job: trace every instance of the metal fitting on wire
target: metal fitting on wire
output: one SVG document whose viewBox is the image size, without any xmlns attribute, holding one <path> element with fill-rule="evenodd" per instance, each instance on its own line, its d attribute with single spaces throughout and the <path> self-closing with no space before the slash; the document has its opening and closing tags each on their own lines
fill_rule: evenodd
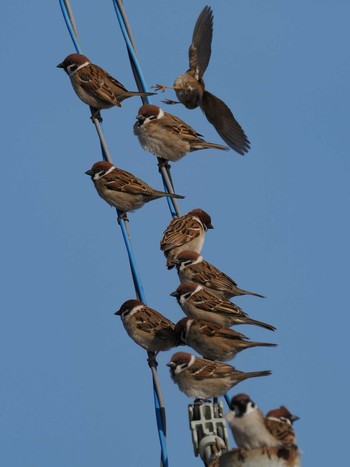
<svg viewBox="0 0 350 467">
<path fill-rule="evenodd" d="M 223 406 L 222 402 L 214 401 L 213 403 L 208 401 L 196 401 L 188 406 L 190 427 L 192 435 L 192 439 L 195 456 L 199 455 L 205 464 L 208 465 L 220 456 L 224 452 L 228 450 L 228 433 L 225 419 L 223 415 Z"/>
</svg>

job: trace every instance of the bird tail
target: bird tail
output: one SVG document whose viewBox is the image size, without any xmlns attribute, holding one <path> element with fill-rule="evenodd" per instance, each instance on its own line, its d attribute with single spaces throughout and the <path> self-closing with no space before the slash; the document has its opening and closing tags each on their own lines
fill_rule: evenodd
<svg viewBox="0 0 350 467">
<path fill-rule="evenodd" d="M 273 326 L 263 322 L 259 321 L 246 317 L 242 323 L 240 324 L 247 324 L 256 325 L 264 328 L 270 330 L 275 331 L 276 329 L 277 328 Z"/>
<path fill-rule="evenodd" d="M 253 347 L 259 347 L 257 346 L 266 347 L 276 347 L 277 345 L 278 344 L 262 342 L 258 342 L 244 341 L 244 347 L 248 347 L 246 348 Z"/>
<path fill-rule="evenodd" d="M 244 290 L 237 287 L 235 291 L 235 295 L 250 295 L 262 298 L 264 298 L 266 297 L 260 294 Z"/>
<path fill-rule="evenodd" d="M 245 373 L 242 375 L 242 379 L 245 379 L 253 377 L 258 377 L 271 375 L 271 371 L 269 370 L 264 370 L 262 371 L 258 371 Z"/>
<path fill-rule="evenodd" d="M 228 146 L 237 152 L 241 155 L 245 155 L 250 149 L 250 143 L 242 128 L 233 115 L 231 111 L 225 103 L 214 95 L 206 91 L 205 91 L 200 104 L 201 108 L 209 122 L 213 125 L 220 136 Z"/>
<path fill-rule="evenodd" d="M 126 96 L 123 98 L 133 97 L 131 96 L 136 96 L 145 97 L 154 95 L 157 93 L 151 92 L 136 92 L 128 91 L 124 94 Z"/>
</svg>

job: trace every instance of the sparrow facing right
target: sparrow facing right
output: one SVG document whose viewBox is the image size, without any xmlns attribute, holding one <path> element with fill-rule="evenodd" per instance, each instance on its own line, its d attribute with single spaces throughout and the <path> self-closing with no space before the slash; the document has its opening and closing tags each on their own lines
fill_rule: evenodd
<svg viewBox="0 0 350 467">
<path fill-rule="evenodd" d="M 189 109 L 193 109 L 199 106 L 226 144 L 241 155 L 243 155 L 250 150 L 250 142 L 229 108 L 222 100 L 205 90 L 205 85 L 203 80 L 203 76 L 209 63 L 211 52 L 211 46 L 213 31 L 213 13 L 210 7 L 206 5 L 200 14 L 195 25 L 191 44 L 189 50 L 189 69 L 175 80 L 173 88 L 179 101 Z M 170 86 L 157 85 L 153 87 L 159 90 L 164 90 Z M 168 103 L 177 103 L 172 101 L 164 101 Z"/>
<path fill-rule="evenodd" d="M 167 269 L 172 269 L 175 265 L 174 261 L 178 254 L 184 250 L 188 250 L 200 252 L 203 245 L 206 231 L 213 228 L 210 215 L 201 209 L 197 208 L 190 211 L 186 214 L 177 218 L 174 218 L 164 232 L 160 244 L 160 248 L 167 259 L 166 263 Z"/>
<path fill-rule="evenodd" d="M 212 360 L 216 360 L 224 362 L 233 359 L 237 353 L 248 348 L 261 346 L 262 347 L 274 347 L 277 345 L 270 343 L 248 341 L 244 340 L 244 335 L 231 329 L 224 327 L 219 324 L 208 321 L 195 319 L 183 318 L 175 324 L 175 332 L 184 343 L 192 348 L 205 358 Z"/>
<path fill-rule="evenodd" d="M 266 415 L 265 419 L 265 423 L 267 428 L 274 437 L 282 442 L 286 446 L 295 447 L 297 446 L 295 433 L 292 424 L 300 418 L 293 414 L 284 406 L 280 406 L 280 408 L 269 411 Z"/>
<path fill-rule="evenodd" d="M 240 324 L 247 324 L 256 325 L 271 330 L 275 330 L 275 327 L 266 323 L 249 318 L 247 314 L 239 307 L 233 303 L 227 300 L 219 298 L 215 293 L 208 289 L 204 289 L 201 285 L 188 281 L 183 283 L 173 292 L 169 295 L 176 297 L 178 303 L 186 315 L 191 318 L 211 321 L 225 327 L 229 327 Z"/>
<path fill-rule="evenodd" d="M 170 373 L 174 383 L 178 385 L 180 390 L 190 397 L 198 399 L 208 399 L 212 397 L 218 397 L 223 395 L 234 386 L 245 379 L 253 377 L 266 376 L 271 374 L 270 370 L 251 372 L 247 373 L 236 370 L 234 367 L 227 364 L 197 357 L 185 352 L 177 352 L 172 357 L 170 362 L 166 365 L 170 367 Z"/>
<path fill-rule="evenodd" d="M 265 296 L 252 292 L 251 292 L 238 288 L 236 282 L 218 269 L 210 263 L 204 260 L 200 254 L 196 252 L 186 250 L 179 253 L 175 260 L 176 267 L 179 275 L 180 282 L 190 281 L 195 282 L 211 290 L 218 296 L 225 299 L 229 299 L 235 296 L 246 295 L 251 295 L 263 298 Z"/>
<path fill-rule="evenodd" d="M 84 103 L 90 106 L 94 116 L 98 114 L 101 109 L 106 109 L 114 106 L 121 107 L 121 102 L 129 97 L 138 96 L 142 97 L 153 95 L 156 93 L 140 92 L 136 92 L 128 91 L 122 84 L 100 67 L 90 62 L 88 58 L 81 54 L 74 53 L 67 56 L 64 61 L 57 65 L 58 68 L 63 68 L 68 75 L 75 92 Z"/>
<path fill-rule="evenodd" d="M 120 309 L 114 314 L 121 317 L 124 327 L 130 337 L 139 345 L 146 350 L 152 352 L 166 351 L 182 343 L 174 331 L 174 323 L 155 310 L 150 308 L 138 300 L 132 299 L 124 302 Z"/>
<path fill-rule="evenodd" d="M 233 436 L 236 443 L 239 448 L 250 450 L 265 447 L 269 448 L 282 446 L 281 441 L 274 437 L 268 429 L 266 425 L 266 420 L 262 412 L 247 394 L 238 394 L 231 399 L 230 406 L 230 411 L 226 416 L 226 418 L 232 431 Z"/>
<path fill-rule="evenodd" d="M 186 155 L 187 153 L 203 149 L 210 149 L 229 150 L 226 146 L 208 142 L 201 138 L 202 135 L 198 133 L 189 125 L 179 118 L 169 113 L 165 112 L 158 106 L 148 104 L 144 104 L 139 110 L 137 117 L 137 122 L 133 125 L 134 133 L 138 138 L 143 149 L 165 160 L 176 161 Z"/>
<path fill-rule="evenodd" d="M 132 174 L 116 167 L 111 163 L 107 161 L 100 161 L 93 164 L 93 166 L 85 173 L 91 177 L 97 191 L 100 196 L 109 204 L 123 213 L 118 217 L 125 217 L 126 213 L 140 208 L 147 202 L 163 197 L 170 197 L 183 199 L 185 196 L 169 193 L 165 193 L 154 189 L 146 183 Z"/>
</svg>

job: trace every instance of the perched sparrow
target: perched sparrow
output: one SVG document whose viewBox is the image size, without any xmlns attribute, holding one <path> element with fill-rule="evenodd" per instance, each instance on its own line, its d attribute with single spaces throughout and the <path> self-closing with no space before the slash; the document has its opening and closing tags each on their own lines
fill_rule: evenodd
<svg viewBox="0 0 350 467">
<path fill-rule="evenodd" d="M 252 295 L 263 298 L 265 296 L 238 288 L 235 281 L 208 262 L 204 260 L 200 254 L 196 252 L 187 250 L 180 252 L 174 261 L 176 265 L 179 277 L 181 282 L 192 281 L 197 283 L 211 290 L 218 296 L 225 299 L 230 299 L 231 297 L 243 295 Z"/>
<path fill-rule="evenodd" d="M 238 394 L 232 398 L 230 405 L 231 410 L 226 416 L 226 418 L 232 431 L 233 436 L 238 447 L 249 450 L 265 447 L 281 447 L 282 443 L 271 434 L 266 425 L 264 415 L 247 394 Z"/>
<path fill-rule="evenodd" d="M 212 148 L 213 149 L 228 150 L 229 148 L 218 144 L 207 142 L 191 127 L 179 118 L 162 110 L 162 109 L 155 105 L 145 104 L 139 110 L 137 117 L 137 121 L 134 126 L 134 133 L 138 138 L 143 149 L 163 159 L 173 161 L 177 161 L 188 153 L 199 150 Z"/>
<path fill-rule="evenodd" d="M 239 324 L 250 324 L 259 326 L 271 330 L 276 330 L 274 326 L 249 318 L 247 314 L 239 307 L 233 303 L 227 300 L 219 298 L 216 294 L 208 289 L 204 289 L 201 285 L 189 281 L 183 283 L 173 292 L 169 295 L 176 297 L 181 308 L 188 317 L 192 318 L 205 320 L 220 324 L 221 326 L 228 327 Z"/>
<path fill-rule="evenodd" d="M 245 373 L 237 370 L 232 366 L 222 363 L 196 357 L 188 353 L 182 352 L 177 352 L 172 356 L 171 361 L 166 365 L 170 367 L 170 373 L 174 383 L 178 384 L 180 390 L 190 397 L 201 399 L 207 399 L 220 396 L 224 394 L 231 388 L 240 382 L 248 378 L 262 376 L 266 376 L 271 374 L 270 370 Z"/>
<path fill-rule="evenodd" d="M 233 359 L 236 354 L 241 351 L 248 348 L 261 346 L 270 347 L 276 346 L 276 344 L 255 342 L 247 341 L 242 338 L 246 337 L 242 334 L 213 322 L 198 319 L 182 318 L 175 326 L 175 332 L 184 343 L 192 348 L 205 358 L 212 360 L 227 361 Z"/>
<path fill-rule="evenodd" d="M 188 250 L 200 252 L 204 242 L 205 232 L 209 229 L 213 229 L 210 215 L 201 209 L 193 209 L 186 214 L 177 218 L 173 219 L 164 232 L 163 236 L 160 243 L 160 247 L 167 259 L 166 265 L 169 270 L 175 266 L 174 260 L 181 251 Z"/>
<path fill-rule="evenodd" d="M 286 446 L 296 446 L 296 440 L 295 433 L 292 426 L 293 422 L 299 419 L 299 417 L 292 414 L 285 406 L 281 406 L 280 408 L 269 411 L 266 415 L 265 422 L 267 428 L 274 437 Z"/>
<path fill-rule="evenodd" d="M 140 301 L 132 299 L 125 302 L 115 314 L 121 316 L 124 327 L 130 337 L 139 345 L 147 351 L 156 352 L 168 350 L 176 346 L 181 344 L 181 343 L 174 331 L 175 325 L 161 314 L 155 310 L 148 307 Z"/>
<path fill-rule="evenodd" d="M 98 114 L 99 110 L 109 108 L 115 106 L 121 107 L 121 102 L 125 99 L 134 96 L 146 97 L 155 93 L 139 92 L 133 92 L 129 91 L 118 81 L 97 65 L 91 63 L 86 56 L 79 54 L 70 54 L 56 67 L 63 68 L 70 78 L 73 87 L 77 95 L 83 102 L 91 107 L 94 115 Z"/>
<path fill-rule="evenodd" d="M 128 172 L 115 167 L 112 163 L 105 161 L 101 161 L 94 163 L 91 169 L 84 173 L 91 176 L 98 194 L 109 204 L 122 212 L 121 218 L 126 212 L 138 209 L 148 202 L 164 196 L 176 198 L 184 198 L 183 196 L 175 194 L 161 192 L 154 189 L 140 179 Z"/>
<path fill-rule="evenodd" d="M 226 104 L 221 100 L 212 94 L 205 90 L 205 85 L 203 80 L 203 76 L 209 63 L 211 52 L 211 46 L 213 31 L 213 14 L 210 7 L 206 6 L 202 11 L 197 20 L 194 30 L 191 45 L 189 49 L 189 69 L 175 80 L 173 88 L 179 101 L 189 109 L 193 109 L 199 106 L 206 116 L 208 120 L 214 127 L 223 140 L 234 150 L 243 156 L 250 148 L 250 143 L 241 127 Z M 156 85 L 155 88 L 163 91 L 171 86 Z M 177 103 L 173 101 L 164 101 L 168 103 Z"/>
</svg>

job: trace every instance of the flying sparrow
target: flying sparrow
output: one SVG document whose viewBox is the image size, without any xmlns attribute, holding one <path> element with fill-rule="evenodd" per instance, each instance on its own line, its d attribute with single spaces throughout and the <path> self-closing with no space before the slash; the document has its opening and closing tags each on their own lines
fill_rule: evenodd
<svg viewBox="0 0 350 467">
<path fill-rule="evenodd" d="M 226 416 L 226 418 L 232 431 L 233 436 L 238 447 L 244 449 L 250 450 L 265 447 L 281 447 L 283 443 L 271 434 L 266 425 L 266 419 L 261 411 L 248 395 L 244 394 L 238 394 L 231 399 L 230 406 L 231 411 Z"/>
<path fill-rule="evenodd" d="M 139 345 L 146 350 L 152 352 L 166 351 L 176 346 L 182 344 L 174 330 L 175 324 L 155 310 L 150 308 L 138 300 L 131 299 L 126 301 L 115 314 L 121 317 L 124 327 L 130 337 Z"/>
<path fill-rule="evenodd" d="M 98 115 L 100 110 L 109 108 L 114 106 L 121 107 L 121 102 L 129 97 L 138 96 L 142 97 L 147 96 L 154 95 L 154 93 L 142 92 L 136 92 L 128 91 L 122 84 L 100 67 L 94 64 L 84 55 L 75 53 L 67 56 L 64 61 L 57 65 L 58 68 L 63 68 L 70 78 L 73 88 L 80 99 L 86 104 L 90 106 L 94 116 Z"/>
<path fill-rule="evenodd" d="M 218 269 L 210 263 L 204 260 L 200 254 L 196 252 L 187 250 L 180 252 L 174 261 L 178 272 L 179 278 L 181 282 L 192 281 L 197 283 L 211 290 L 218 296 L 225 299 L 230 299 L 231 297 L 243 295 L 252 295 L 263 298 L 265 296 L 252 292 L 251 292 L 238 288 L 236 282 Z"/>
<path fill-rule="evenodd" d="M 181 251 L 188 250 L 200 252 L 204 242 L 205 232 L 209 229 L 213 229 L 210 215 L 201 209 L 197 208 L 190 211 L 186 214 L 177 218 L 174 218 L 164 232 L 163 236 L 160 243 L 160 247 L 167 259 L 166 265 L 168 269 L 172 269 L 175 265 L 174 260 Z"/>
<path fill-rule="evenodd" d="M 152 86 L 155 88 L 163 91 L 167 88 L 173 88 L 179 101 L 189 109 L 193 109 L 199 106 L 205 114 L 207 119 L 214 127 L 223 140 L 234 150 L 243 156 L 250 148 L 250 143 L 241 127 L 226 104 L 221 100 L 212 94 L 205 90 L 205 85 L 203 80 L 203 76 L 209 63 L 211 52 L 211 46 L 213 31 L 213 16 L 212 9 L 207 5 L 199 15 L 194 30 L 191 44 L 189 50 L 189 69 L 175 80 L 173 87 L 160 85 Z M 164 101 L 167 103 L 177 103 L 173 101 Z"/>
<path fill-rule="evenodd" d="M 204 289 L 201 285 L 189 281 L 183 283 L 173 292 L 169 295 L 176 297 L 177 301 L 184 312 L 189 318 L 201 319 L 217 323 L 225 327 L 229 327 L 233 325 L 244 324 L 250 324 L 259 326 L 271 330 L 275 330 L 275 327 L 260 321 L 249 318 L 247 314 L 239 307 L 233 303 L 227 300 L 219 298 L 215 293 L 208 289 Z"/>
<path fill-rule="evenodd" d="M 266 415 L 265 422 L 267 428 L 274 437 L 280 441 L 283 445 L 288 446 L 296 446 L 296 439 L 294 430 L 292 426 L 293 422 L 299 419 L 299 417 L 291 413 L 285 406 L 281 406 L 280 408 L 269 411 Z"/>
<path fill-rule="evenodd" d="M 179 118 L 162 110 L 162 109 L 155 105 L 145 104 L 139 110 L 137 117 L 137 121 L 134 125 L 134 133 L 138 138 L 143 149 L 163 159 L 173 161 L 177 161 L 188 153 L 199 150 L 212 148 L 213 149 L 227 150 L 230 148 L 217 144 L 208 142 L 201 138 L 201 135 L 186 123 Z"/>
<path fill-rule="evenodd" d="M 271 374 L 270 370 L 251 372 L 247 373 L 236 370 L 234 367 L 227 364 L 196 357 L 188 353 L 182 352 L 177 352 L 172 357 L 170 362 L 166 365 L 170 367 L 170 373 L 174 383 L 178 384 L 180 390 L 190 397 L 198 399 L 208 399 L 212 397 L 218 397 L 224 394 L 231 388 L 240 382 L 248 378 L 262 376 L 266 376 Z"/>
<path fill-rule="evenodd" d="M 224 361 L 228 361 L 234 358 L 237 353 L 245 349 L 253 347 L 273 347 L 277 344 L 267 343 L 246 341 L 243 334 L 222 326 L 216 323 L 199 319 L 182 318 L 175 326 L 175 331 L 184 344 L 188 345 L 205 358 L 212 360 Z"/>
<path fill-rule="evenodd" d="M 132 174 L 116 167 L 112 163 L 105 161 L 100 161 L 93 164 L 93 166 L 85 173 L 91 177 L 98 193 L 107 203 L 123 212 L 119 217 L 125 216 L 126 212 L 135 210 L 140 208 L 147 202 L 163 197 L 184 198 L 180 195 L 158 191 L 154 189 L 146 183 Z"/>
</svg>

